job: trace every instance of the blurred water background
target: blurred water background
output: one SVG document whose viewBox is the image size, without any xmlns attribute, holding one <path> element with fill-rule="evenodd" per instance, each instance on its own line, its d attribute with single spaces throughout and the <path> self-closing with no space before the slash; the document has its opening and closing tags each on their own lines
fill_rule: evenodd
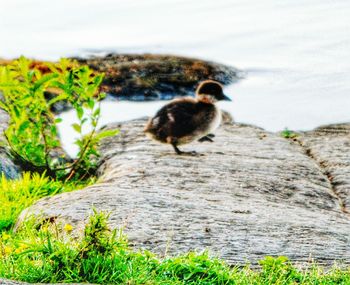
<svg viewBox="0 0 350 285">
<path fill-rule="evenodd" d="M 343 0 L 209 0 L 127 0 L 48 0 L 0 0 L 0 58 L 14 58 L 20 55 L 40 59 L 56 60 L 61 57 L 117 52 L 126 53 L 168 53 L 202 58 L 235 66 L 245 72 L 245 79 L 226 88 L 226 93 L 233 99 L 233 103 L 222 103 L 222 108 L 231 112 L 236 121 L 254 124 L 271 131 L 277 131 L 286 128 L 297 130 L 307 130 L 324 124 L 350 121 L 350 1 Z M 114 121 L 121 121 L 153 114 L 164 102 L 114 102 L 103 102 L 101 125 Z M 76 149 L 70 145 L 75 136 L 65 124 L 60 127 L 66 147 L 72 155 Z M 70 125 L 74 120 L 74 113 L 68 112 L 61 115 Z"/>
</svg>

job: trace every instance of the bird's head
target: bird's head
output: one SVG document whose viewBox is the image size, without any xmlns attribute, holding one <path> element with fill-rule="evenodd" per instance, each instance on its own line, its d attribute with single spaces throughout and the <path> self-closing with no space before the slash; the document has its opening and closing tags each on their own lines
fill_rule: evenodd
<svg viewBox="0 0 350 285">
<path fill-rule="evenodd" d="M 231 99 L 223 93 L 223 89 L 222 85 L 218 82 L 213 80 L 205 80 L 200 83 L 196 90 L 196 96 L 198 100 L 207 103 L 214 103 L 221 100 L 231 101 Z"/>
</svg>

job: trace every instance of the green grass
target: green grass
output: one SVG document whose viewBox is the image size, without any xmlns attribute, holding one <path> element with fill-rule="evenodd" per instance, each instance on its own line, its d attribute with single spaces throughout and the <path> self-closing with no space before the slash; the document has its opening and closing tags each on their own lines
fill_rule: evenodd
<svg viewBox="0 0 350 285">
<path fill-rule="evenodd" d="M 71 226 L 55 223 L 40 223 L 34 220 L 28 220 L 17 233 L 3 233 L 0 239 L 0 277 L 31 282 L 44 282 L 48 283 L 63 282 L 69 283 L 78 282 L 87 282 L 101 284 L 231 284 L 323 284 L 350 284 L 350 271 L 339 269 L 335 267 L 327 272 L 317 265 L 312 265 L 306 270 L 297 269 L 286 257 L 267 257 L 260 262 L 260 269 L 252 270 L 248 265 L 243 268 L 231 267 L 221 260 L 211 257 L 208 252 L 200 253 L 191 252 L 179 256 L 161 258 L 151 252 L 133 250 L 128 244 L 126 237 L 119 231 L 111 231 L 107 225 L 107 216 L 102 213 L 95 213 L 90 219 L 81 238 L 74 237 Z"/>
<path fill-rule="evenodd" d="M 81 182 L 71 182 L 65 183 L 51 179 L 44 175 L 24 173 L 21 179 L 15 180 L 7 180 L 4 176 L 0 177 L 0 233 L 5 230 L 9 230 L 14 224 L 20 212 L 41 198 L 81 188 L 92 182 L 91 181 Z"/>
<path fill-rule="evenodd" d="M 74 182 L 64 183 L 41 175 L 25 173 L 21 179 L 11 181 L 1 177 L 0 182 L 0 277 L 34 283 L 69 283 L 86 282 L 98 284 L 208 284 L 287 284 L 322 284 L 326 285 L 337 284 L 350 284 L 350 269 L 340 269 L 335 267 L 327 271 L 315 264 L 311 264 L 307 270 L 298 269 L 285 257 L 268 257 L 260 261 L 260 268 L 253 270 L 248 265 L 244 267 L 231 267 L 223 261 L 212 256 L 207 252 L 200 253 L 192 252 L 172 257 L 160 257 L 148 251 L 137 251 L 129 246 L 125 235 L 120 231 L 111 231 L 108 227 L 106 214 L 94 212 L 79 239 L 76 234 L 72 234 L 73 227 L 68 224 L 61 224 L 53 220 L 44 222 L 33 218 L 26 221 L 16 232 L 12 231 L 13 225 L 21 211 L 43 197 L 53 195 L 86 186 L 88 182 Z"/>
</svg>

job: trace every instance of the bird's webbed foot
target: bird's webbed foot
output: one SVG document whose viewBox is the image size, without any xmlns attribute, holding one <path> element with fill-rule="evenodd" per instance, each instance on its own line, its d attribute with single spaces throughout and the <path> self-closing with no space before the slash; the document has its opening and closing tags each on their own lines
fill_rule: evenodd
<svg viewBox="0 0 350 285">
<path fill-rule="evenodd" d="M 198 140 L 200 142 L 204 142 L 206 141 L 211 142 L 215 142 L 211 139 L 216 136 L 212 134 L 209 134 L 203 137 Z"/>
<path fill-rule="evenodd" d="M 182 151 L 178 148 L 176 144 L 172 144 L 173 147 L 175 151 L 178 155 L 196 156 L 200 156 L 202 154 L 198 154 L 196 151 L 192 151 L 186 152 Z"/>
</svg>

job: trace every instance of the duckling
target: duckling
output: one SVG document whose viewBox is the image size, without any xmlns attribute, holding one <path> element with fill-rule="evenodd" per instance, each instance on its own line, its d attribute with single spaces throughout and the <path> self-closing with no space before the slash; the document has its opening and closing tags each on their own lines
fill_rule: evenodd
<svg viewBox="0 0 350 285">
<path fill-rule="evenodd" d="M 223 88 L 221 84 L 212 80 L 207 80 L 200 83 L 196 90 L 196 98 L 190 97 L 175 99 L 160 109 L 153 118 L 148 121 L 144 131 L 150 138 L 162 143 L 170 144 L 178 155 L 185 154 L 197 154 L 194 152 L 184 152 L 179 149 L 178 146 L 198 140 L 202 142 L 206 141 L 213 142 L 212 138 L 215 136 L 211 133 L 220 125 L 222 116 L 220 109 L 214 104 L 220 100 L 232 101 L 223 92 Z"/>
</svg>

